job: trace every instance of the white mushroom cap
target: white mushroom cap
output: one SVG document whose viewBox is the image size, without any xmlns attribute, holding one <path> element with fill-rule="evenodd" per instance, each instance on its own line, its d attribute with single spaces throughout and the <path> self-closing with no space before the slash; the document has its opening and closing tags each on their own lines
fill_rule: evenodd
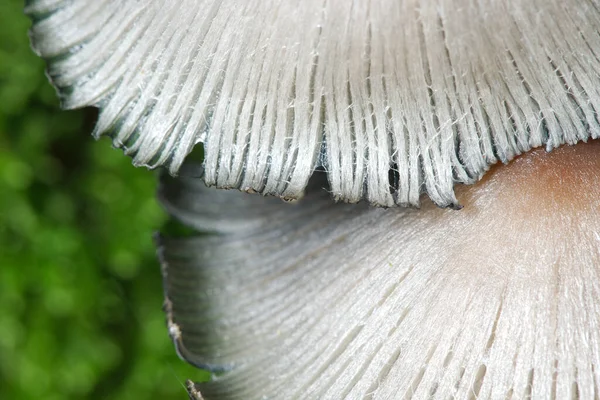
<svg viewBox="0 0 600 400">
<path fill-rule="evenodd" d="M 213 233 L 195 237 L 159 239 L 170 328 L 180 355 L 193 364 L 218 372 L 213 382 L 194 385 L 192 392 L 210 399 L 556 399 L 594 399 L 600 396 L 600 155 L 600 143 L 564 147 L 547 154 L 540 149 L 496 170 L 477 185 L 458 189 L 458 199 L 466 205 L 462 211 L 443 210 L 426 201 L 421 210 L 395 208 L 384 210 L 363 205 L 333 204 L 316 180 L 299 203 L 288 204 L 267 198 L 206 188 L 199 180 L 182 176 L 196 171 L 186 169 L 179 180 L 165 179 L 159 194 L 170 213 L 195 228 Z"/>
<path fill-rule="evenodd" d="M 166 166 L 174 174 L 196 142 L 205 144 L 204 179 L 208 185 L 270 194 L 286 198 L 300 198 L 313 171 L 320 166 L 326 170 L 334 198 L 355 203 L 363 199 L 380 206 L 417 205 L 423 190 L 440 206 L 456 206 L 454 183 L 474 183 L 497 160 L 505 162 L 532 148 L 545 145 L 548 149 L 598 136 L 600 129 L 596 110 L 600 109 L 600 11 L 597 2 L 589 0 L 381 0 L 377 1 L 311 0 L 149 0 L 144 2 L 124 0 L 32 0 L 26 10 L 36 20 L 31 34 L 35 50 L 50 62 L 48 72 L 67 108 L 94 106 L 101 108 L 95 135 L 110 134 L 114 144 L 133 156 L 135 165 Z"/>
</svg>

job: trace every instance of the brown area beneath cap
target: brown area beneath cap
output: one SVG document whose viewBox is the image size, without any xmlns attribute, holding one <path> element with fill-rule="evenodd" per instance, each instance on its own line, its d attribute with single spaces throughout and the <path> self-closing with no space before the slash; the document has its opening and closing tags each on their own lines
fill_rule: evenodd
<svg viewBox="0 0 600 400">
<path fill-rule="evenodd" d="M 470 208 L 481 208 L 491 202 L 503 208 L 508 208 L 512 211 L 530 213 L 539 210 L 546 212 L 556 210 L 576 210 L 581 211 L 590 207 L 600 199 L 600 139 L 574 145 L 566 145 L 549 152 L 541 148 L 533 150 L 516 158 L 507 165 L 494 165 L 479 183 L 473 186 L 458 188 L 457 193 L 459 200 L 466 210 Z"/>
</svg>

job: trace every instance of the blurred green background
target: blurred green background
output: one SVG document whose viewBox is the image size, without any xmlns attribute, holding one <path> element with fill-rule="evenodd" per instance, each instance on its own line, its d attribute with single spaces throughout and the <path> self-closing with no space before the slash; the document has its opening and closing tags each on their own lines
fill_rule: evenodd
<svg viewBox="0 0 600 400">
<path fill-rule="evenodd" d="M 199 380 L 207 376 L 177 358 L 165 327 L 160 269 L 155 257 L 152 235 L 167 219 L 154 198 L 155 173 L 133 167 L 129 158 L 112 148 L 108 140 L 94 141 L 90 135 L 95 116 L 94 110 L 60 112 L 54 91 L 45 78 L 44 65 L 30 50 L 27 33 L 30 23 L 22 13 L 23 2 L 18 0 L 0 0 L 0 399 L 187 399 L 183 383 L 185 379 Z"/>
</svg>

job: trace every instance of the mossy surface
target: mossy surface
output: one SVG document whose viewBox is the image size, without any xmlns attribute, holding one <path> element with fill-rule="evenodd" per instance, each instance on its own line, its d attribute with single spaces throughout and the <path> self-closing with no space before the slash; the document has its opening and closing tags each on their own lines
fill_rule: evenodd
<svg viewBox="0 0 600 400">
<path fill-rule="evenodd" d="M 156 173 L 133 167 L 129 158 L 112 148 L 108 140 L 94 141 L 90 135 L 95 118 L 95 110 L 61 111 L 53 89 L 44 75 L 44 63 L 30 51 L 27 33 L 30 22 L 22 13 L 23 3 L 17 0 L 0 1 L 0 383 L 0 399 L 186 399 L 184 379 L 202 380 L 205 375 L 177 358 L 165 326 L 160 268 L 156 259 L 152 236 L 167 219 L 154 198 Z"/>
</svg>

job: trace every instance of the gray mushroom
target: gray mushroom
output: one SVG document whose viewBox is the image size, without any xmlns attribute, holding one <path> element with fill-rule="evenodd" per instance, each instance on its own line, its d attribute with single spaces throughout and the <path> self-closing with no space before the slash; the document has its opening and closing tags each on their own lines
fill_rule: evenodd
<svg viewBox="0 0 600 400">
<path fill-rule="evenodd" d="M 26 7 L 35 22 L 31 32 L 34 49 L 48 61 L 48 73 L 66 108 L 97 106 L 100 110 L 95 136 L 107 134 L 139 165 L 166 168 L 175 178 L 164 174 L 158 194 L 167 210 L 181 222 L 203 233 L 186 237 L 159 237 L 159 252 L 164 274 L 168 328 L 180 355 L 192 364 L 215 371 L 213 382 L 189 386 L 191 395 L 208 399 L 332 399 L 477 398 L 592 399 L 600 396 L 600 168 L 597 142 L 544 151 L 598 137 L 600 97 L 600 2 L 593 0 L 444 0 L 316 1 L 270 0 L 94 1 L 34 0 Z M 203 166 L 184 159 L 199 142 L 205 150 Z M 491 165 L 517 159 L 484 175 Z"/>
</svg>

